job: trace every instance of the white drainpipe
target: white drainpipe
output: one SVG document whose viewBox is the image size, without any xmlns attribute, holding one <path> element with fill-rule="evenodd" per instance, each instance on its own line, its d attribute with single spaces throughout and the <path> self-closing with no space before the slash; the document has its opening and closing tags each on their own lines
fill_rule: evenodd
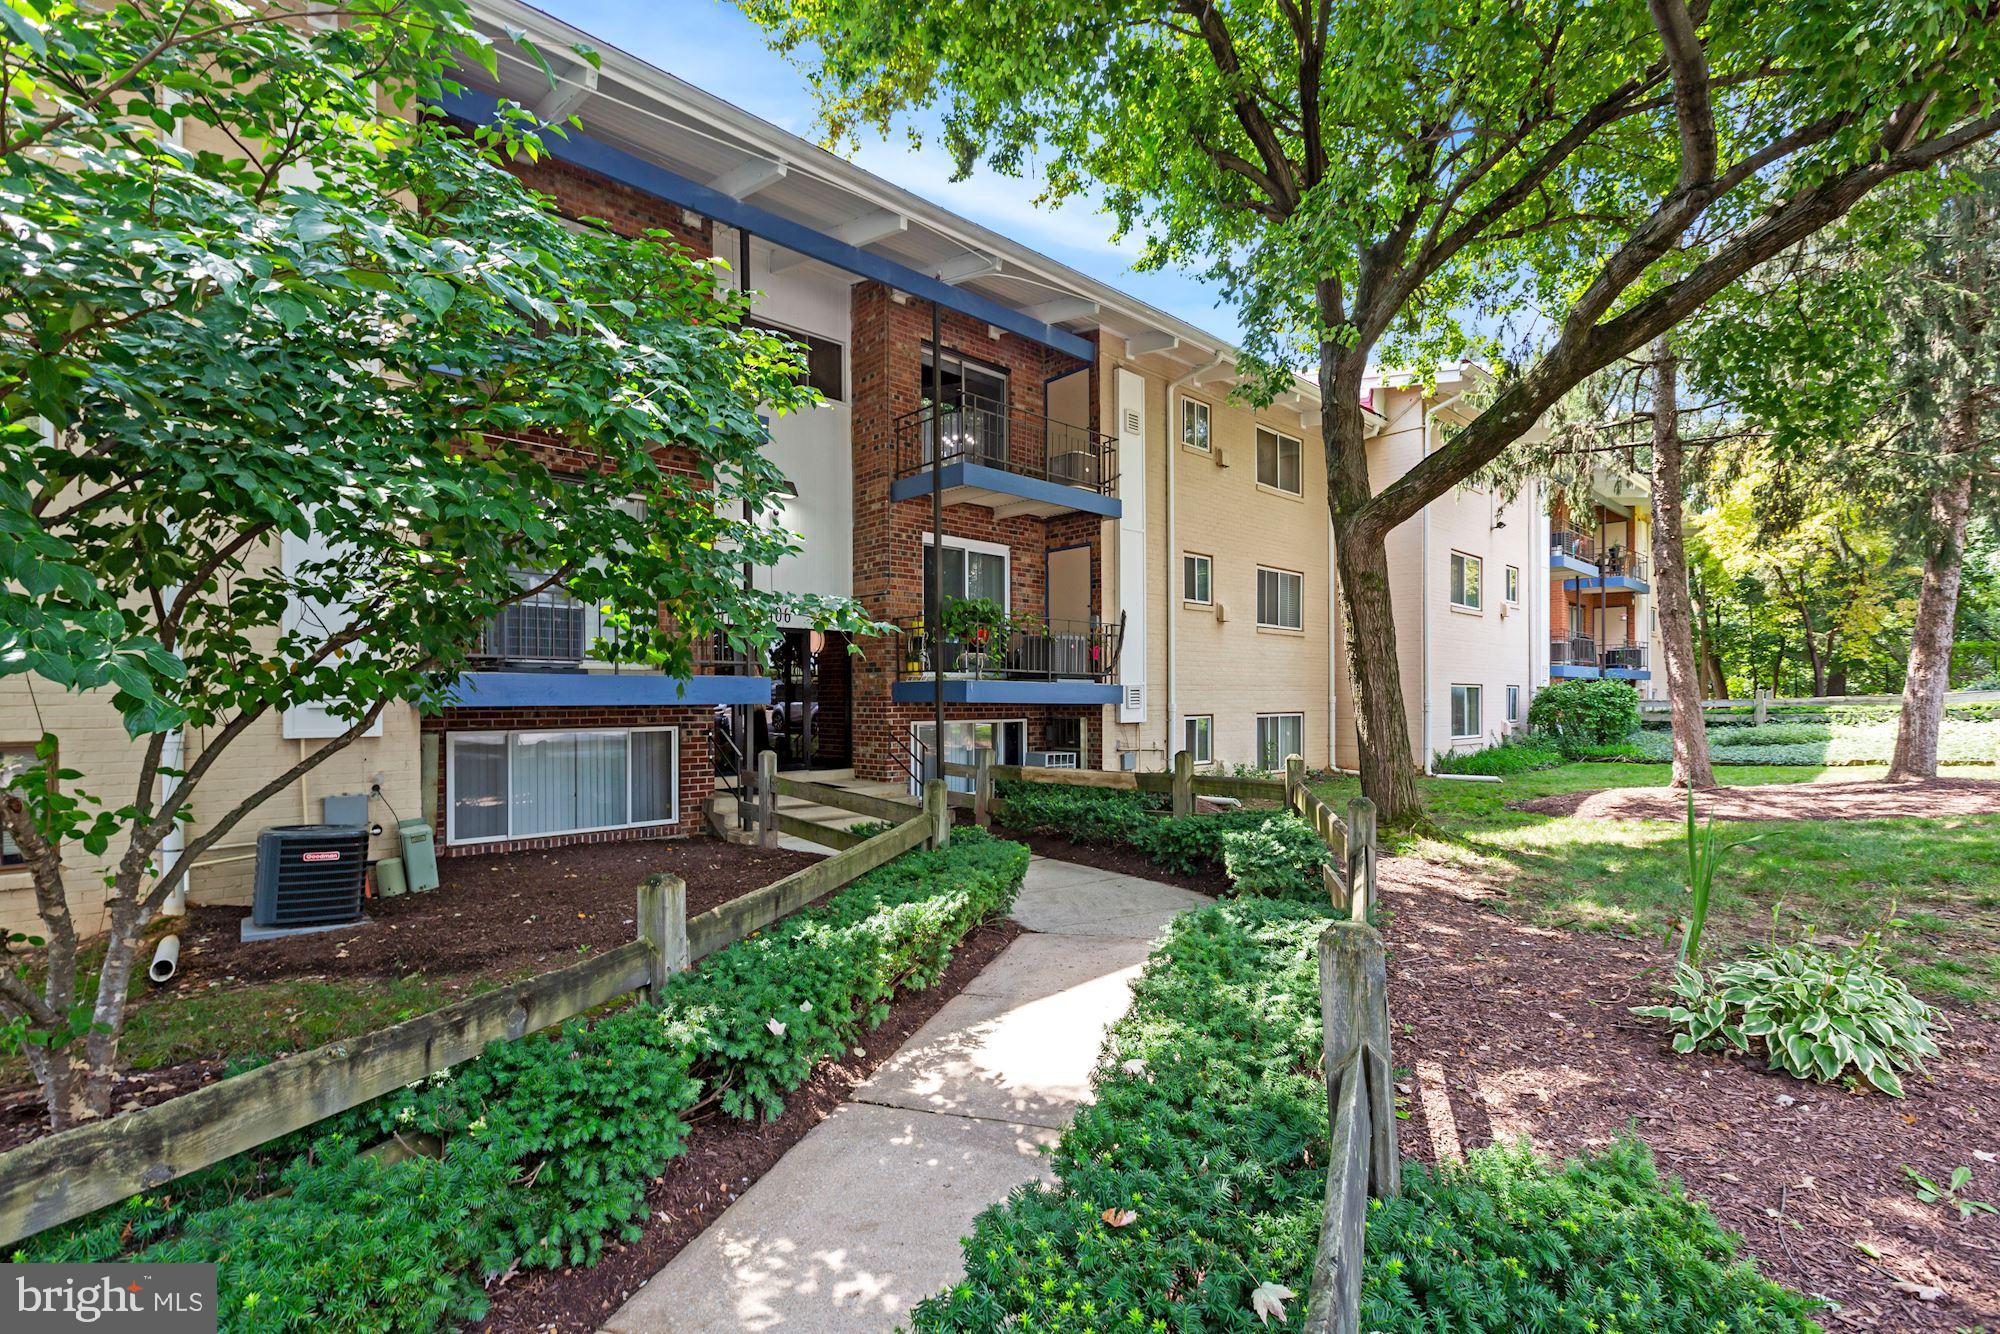
<svg viewBox="0 0 2000 1334">
<path fill-rule="evenodd" d="M 1166 574 L 1166 626 L 1165 665 L 1166 677 L 1165 756 L 1171 770 L 1178 743 L 1177 651 L 1179 599 L 1174 586 L 1182 578 L 1177 541 L 1176 467 L 1180 442 L 1175 407 L 1175 396 L 1197 377 L 1222 364 L 1225 359 L 1218 353 L 1205 363 L 1168 382 L 1165 407 L 1166 558 L 1163 562 Z M 1211 421 L 1211 458 L 1216 445 Z"/>
<path fill-rule="evenodd" d="M 1431 522 L 1430 505 L 1426 502 L 1421 516 L 1421 542 L 1420 613 L 1423 639 L 1421 651 L 1423 771 L 1427 776 L 1434 776 L 1432 661 L 1432 632 L 1429 597 L 1431 546 Z M 1438 402 L 1424 410 L 1420 459 L 1428 457 L 1437 414 L 1463 397 L 1461 392 Z"/>
</svg>

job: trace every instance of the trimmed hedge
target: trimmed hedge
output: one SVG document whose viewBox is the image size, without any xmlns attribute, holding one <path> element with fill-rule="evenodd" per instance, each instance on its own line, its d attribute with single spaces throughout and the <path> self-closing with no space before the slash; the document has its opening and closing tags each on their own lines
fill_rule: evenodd
<svg viewBox="0 0 2000 1334">
<path fill-rule="evenodd" d="M 1099 788 L 1010 780 L 996 784 L 996 793 L 1004 802 L 1007 827 L 1061 837 L 1075 843 L 1113 843 L 1130 846 L 1166 870 L 1189 876 L 1221 867 L 1239 893 L 1321 895 L 1319 867 L 1330 854 L 1310 829 L 1287 809 L 1249 809 L 1176 817 L 1167 814 L 1168 800 L 1163 796 Z"/>
<path fill-rule="evenodd" d="M 918 1331 L 1244 1331 L 1301 1327 L 1323 1209 L 1329 1119 L 1320 1061 L 1316 941 L 1328 917 L 1306 904 L 1246 898 L 1181 915 L 1153 952 L 1127 1015 L 1113 1028 L 1093 1078 L 1096 1100 L 1081 1110 L 1054 1150 L 1055 1185 L 1030 1184 L 979 1217 L 964 1244 L 966 1279 L 915 1308 L 911 1324 Z M 1361 1327 L 1372 1331 L 1501 1330 L 1625 1331 L 1810 1330 L 1811 1300 L 1762 1279 L 1704 1207 L 1658 1179 L 1643 1147 L 1629 1142 L 1598 1156 L 1557 1168 L 1521 1149 L 1479 1151 L 1468 1166 L 1436 1174 L 1407 1163 L 1404 1195 L 1370 1212 Z M 1284 1319 L 1263 1325 L 1252 1311 L 1251 1291 L 1269 1281 L 1292 1289 Z"/>
<path fill-rule="evenodd" d="M 12 1258 L 26 1260 L 216 1261 L 220 1264 L 222 1322 L 226 1328 L 412 1330 L 477 1319 L 486 1308 L 481 1279 L 517 1267 L 593 1263 L 607 1237 L 637 1240 L 644 1220 L 644 1189 L 684 1148 L 686 1117 L 698 1101 L 713 1097 L 730 1116 L 775 1115 L 819 1060 L 844 1050 L 882 1022 L 896 989 L 932 984 L 970 928 L 1009 909 L 1027 870 L 1026 848 L 960 829 L 946 851 L 911 852 L 829 899 L 717 953 L 671 981 L 662 1008 L 635 1005 L 515 1042 L 493 1044 L 477 1059 L 272 1145 L 26 1242 Z M 391 1163 L 355 1151 L 392 1133 L 441 1136 L 444 1156 Z"/>
<path fill-rule="evenodd" d="M 1847 766 L 1888 763 L 1892 755 L 1899 725 L 1893 717 L 1885 721 L 1820 723 L 1771 722 L 1761 726 L 1708 723 L 1711 758 L 1716 764 L 1809 765 Z M 1939 760 L 1945 764 L 2000 764 L 2000 721 L 1981 721 L 1947 718 L 1940 731 Z M 1644 763 L 1671 760 L 1671 732 L 1648 729 L 1633 738 L 1632 743 Z"/>
</svg>

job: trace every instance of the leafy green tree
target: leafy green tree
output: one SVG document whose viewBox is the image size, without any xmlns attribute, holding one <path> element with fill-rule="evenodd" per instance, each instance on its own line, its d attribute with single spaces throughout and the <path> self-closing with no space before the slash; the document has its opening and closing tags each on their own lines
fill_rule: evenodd
<svg viewBox="0 0 2000 1334">
<path fill-rule="evenodd" d="M 1097 187 L 1123 226 L 1147 234 L 1149 263 L 1204 266 L 1235 301 L 1270 395 L 1302 354 L 1314 360 L 1322 393 L 1331 510 L 1355 688 L 1364 787 L 1389 821 L 1408 820 L 1420 810 L 1400 690 L 1384 541 L 1389 532 L 1500 453 L 1585 377 L 1672 328 L 1746 272 L 1826 225 L 1882 184 L 1945 160 L 2000 128 L 1993 97 L 2000 49 L 1988 7 L 1966 0 L 1838 0 L 1810 7 L 1652 0 L 1647 6 L 1535 0 L 1480 4 L 1411 0 L 1111 0 L 1085 7 L 1061 0 L 739 0 L 781 48 L 809 60 L 832 134 L 891 123 L 909 108 L 940 108 L 945 141 L 963 167 L 982 157 L 1003 172 L 1037 165 L 1056 199 Z M 1359 389 L 1370 364 L 1426 365 L 1476 348 L 1471 315 L 1533 309 L 1548 337 L 1462 432 L 1377 491 L 1369 479 Z"/>
<path fill-rule="evenodd" d="M 2000 497 L 2000 435 L 1993 430 L 2000 389 L 2000 160 L 1985 146 L 1953 170 L 1905 184 L 1813 244 L 1802 245 L 1751 276 L 1732 321 L 1717 322 L 1710 361 L 1743 392 L 1747 410 L 1770 431 L 1773 448 L 1788 467 L 1805 470 L 1899 528 L 1901 540 L 1920 555 L 1922 569 L 1903 687 L 1902 715 L 1891 778 L 1933 778 L 1968 546 Z"/>
<path fill-rule="evenodd" d="M 745 592 L 740 563 L 773 561 L 796 543 L 769 522 L 780 477 L 761 455 L 760 405 L 782 412 L 807 402 L 790 344 L 742 325 L 743 298 L 720 289 L 713 268 L 661 237 L 637 242 L 566 224 L 501 165 L 547 130 L 517 108 L 499 129 L 468 137 L 409 111 L 465 53 L 491 61 L 459 0 L 346 0 L 336 9 L 293 2 L 246 8 L 221 0 L 35 6 L 9 0 L 0 55 L 0 400 L 0 671 L 109 697 L 142 755 L 132 792 L 80 792 L 46 737 L 38 761 L 0 775 L 0 811 L 30 870 L 44 932 L 30 964 L 0 970 L 0 1021 L 26 1051 L 58 1126 L 107 1112 L 138 936 L 191 866 L 253 809 L 363 734 L 391 701 L 434 705 L 460 673 L 483 625 L 508 603 L 560 584 L 607 611 L 603 655 L 691 673 L 692 646 L 721 631 L 745 647 L 765 640 L 781 611 L 853 627 L 848 605 Z M 323 707 L 345 730 L 174 840 L 238 741 L 281 710 Z M 92 986 L 62 866 L 66 846 L 99 853 L 124 845 L 106 880 L 108 935 Z M 540 442 L 569 442 L 569 464 Z M 170 737 L 190 729 L 184 760 Z"/>
</svg>

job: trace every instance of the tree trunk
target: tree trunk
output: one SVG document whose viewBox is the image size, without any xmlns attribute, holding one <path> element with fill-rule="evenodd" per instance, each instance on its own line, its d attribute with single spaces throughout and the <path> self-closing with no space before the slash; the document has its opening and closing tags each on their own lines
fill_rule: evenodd
<svg viewBox="0 0 2000 1334">
<path fill-rule="evenodd" d="M 1651 544 L 1660 635 L 1660 647 L 1672 717 L 1672 784 L 1678 788 L 1707 788 L 1716 786 L 1701 707 L 1702 693 L 1692 628 L 1692 607 L 1684 545 L 1683 442 L 1679 431 L 1676 357 L 1664 336 L 1655 341 L 1652 352 L 1652 397 L 1653 403 L 1651 484 L 1653 509 Z"/>
<path fill-rule="evenodd" d="M 1376 806 L 1382 824 L 1406 824 L 1422 816 L 1422 799 L 1415 782 L 1390 598 L 1386 549 L 1381 538 L 1353 532 L 1336 534 L 1336 561 L 1340 579 L 1342 608 L 1347 623 L 1346 654 L 1354 696 L 1362 790 Z"/>
<path fill-rule="evenodd" d="M 1366 358 L 1330 339 L 1322 343 L 1319 369 L 1328 489 L 1351 685 L 1354 693 L 1359 767 L 1363 792 L 1376 806 L 1380 823 L 1389 826 L 1417 823 L 1423 815 L 1404 706 L 1385 543 L 1387 532 L 1361 519 L 1373 494 L 1367 467 L 1365 426 L 1360 405 L 1360 381 Z M 1323 285 L 1320 297 L 1324 308 L 1338 306 L 1330 287 Z"/>
<path fill-rule="evenodd" d="M 1902 698 L 1899 731 L 1888 776 L 1889 780 L 1935 779 L 1945 695 L 1949 685 L 1951 654 L 1973 480 L 1970 470 L 1960 469 L 1932 494 L 1930 512 L 1933 534 L 1926 559 Z M 1950 452 L 1959 453 L 1976 447 L 1979 417 L 1977 406 L 1969 398 L 1957 406 Z"/>
</svg>

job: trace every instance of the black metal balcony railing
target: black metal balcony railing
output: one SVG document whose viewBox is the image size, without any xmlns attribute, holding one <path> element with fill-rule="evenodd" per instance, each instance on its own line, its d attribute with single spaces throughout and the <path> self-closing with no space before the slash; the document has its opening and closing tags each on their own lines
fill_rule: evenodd
<svg viewBox="0 0 2000 1334">
<path fill-rule="evenodd" d="M 930 466 L 934 450 L 941 446 L 943 463 L 967 462 L 1109 495 L 1116 477 L 1114 439 L 1097 431 L 1010 408 L 996 400 L 960 394 L 902 415 L 896 421 L 897 479 L 914 476 Z"/>
<path fill-rule="evenodd" d="M 1594 637 L 1573 635 L 1551 639 L 1550 662 L 1555 665 L 1595 666 L 1599 663 Z"/>
<path fill-rule="evenodd" d="M 1599 564 L 1601 574 L 1607 577 L 1620 576 L 1641 582 L 1647 582 L 1647 562 L 1644 556 L 1622 548 L 1614 547 L 1607 550 Z"/>
<path fill-rule="evenodd" d="M 1604 651 L 1602 666 L 1607 669 L 1644 670 L 1648 667 L 1648 656 L 1647 647 L 1642 645 L 1625 645 L 1608 648 Z"/>
<path fill-rule="evenodd" d="M 561 588 L 548 587 L 505 607 L 486 625 L 473 656 L 482 659 L 526 666 L 571 667 L 581 664 L 602 627 L 596 611 Z"/>
<path fill-rule="evenodd" d="M 1551 556 L 1566 556 L 1587 564 L 1594 564 L 1596 560 L 1595 542 L 1587 535 L 1571 530 L 1554 530 L 1551 534 Z"/>
<path fill-rule="evenodd" d="M 1084 679 L 1104 682 L 1114 674 L 1122 641 L 1122 624 L 1109 626 L 1096 622 L 1054 622 L 1042 632 L 1011 631 L 1003 639 L 981 643 L 948 635 L 941 639 L 924 631 L 922 618 L 905 618 L 897 622 L 899 646 L 899 676 L 914 680 L 929 676 L 940 665 L 947 676 L 992 679 Z"/>
</svg>

